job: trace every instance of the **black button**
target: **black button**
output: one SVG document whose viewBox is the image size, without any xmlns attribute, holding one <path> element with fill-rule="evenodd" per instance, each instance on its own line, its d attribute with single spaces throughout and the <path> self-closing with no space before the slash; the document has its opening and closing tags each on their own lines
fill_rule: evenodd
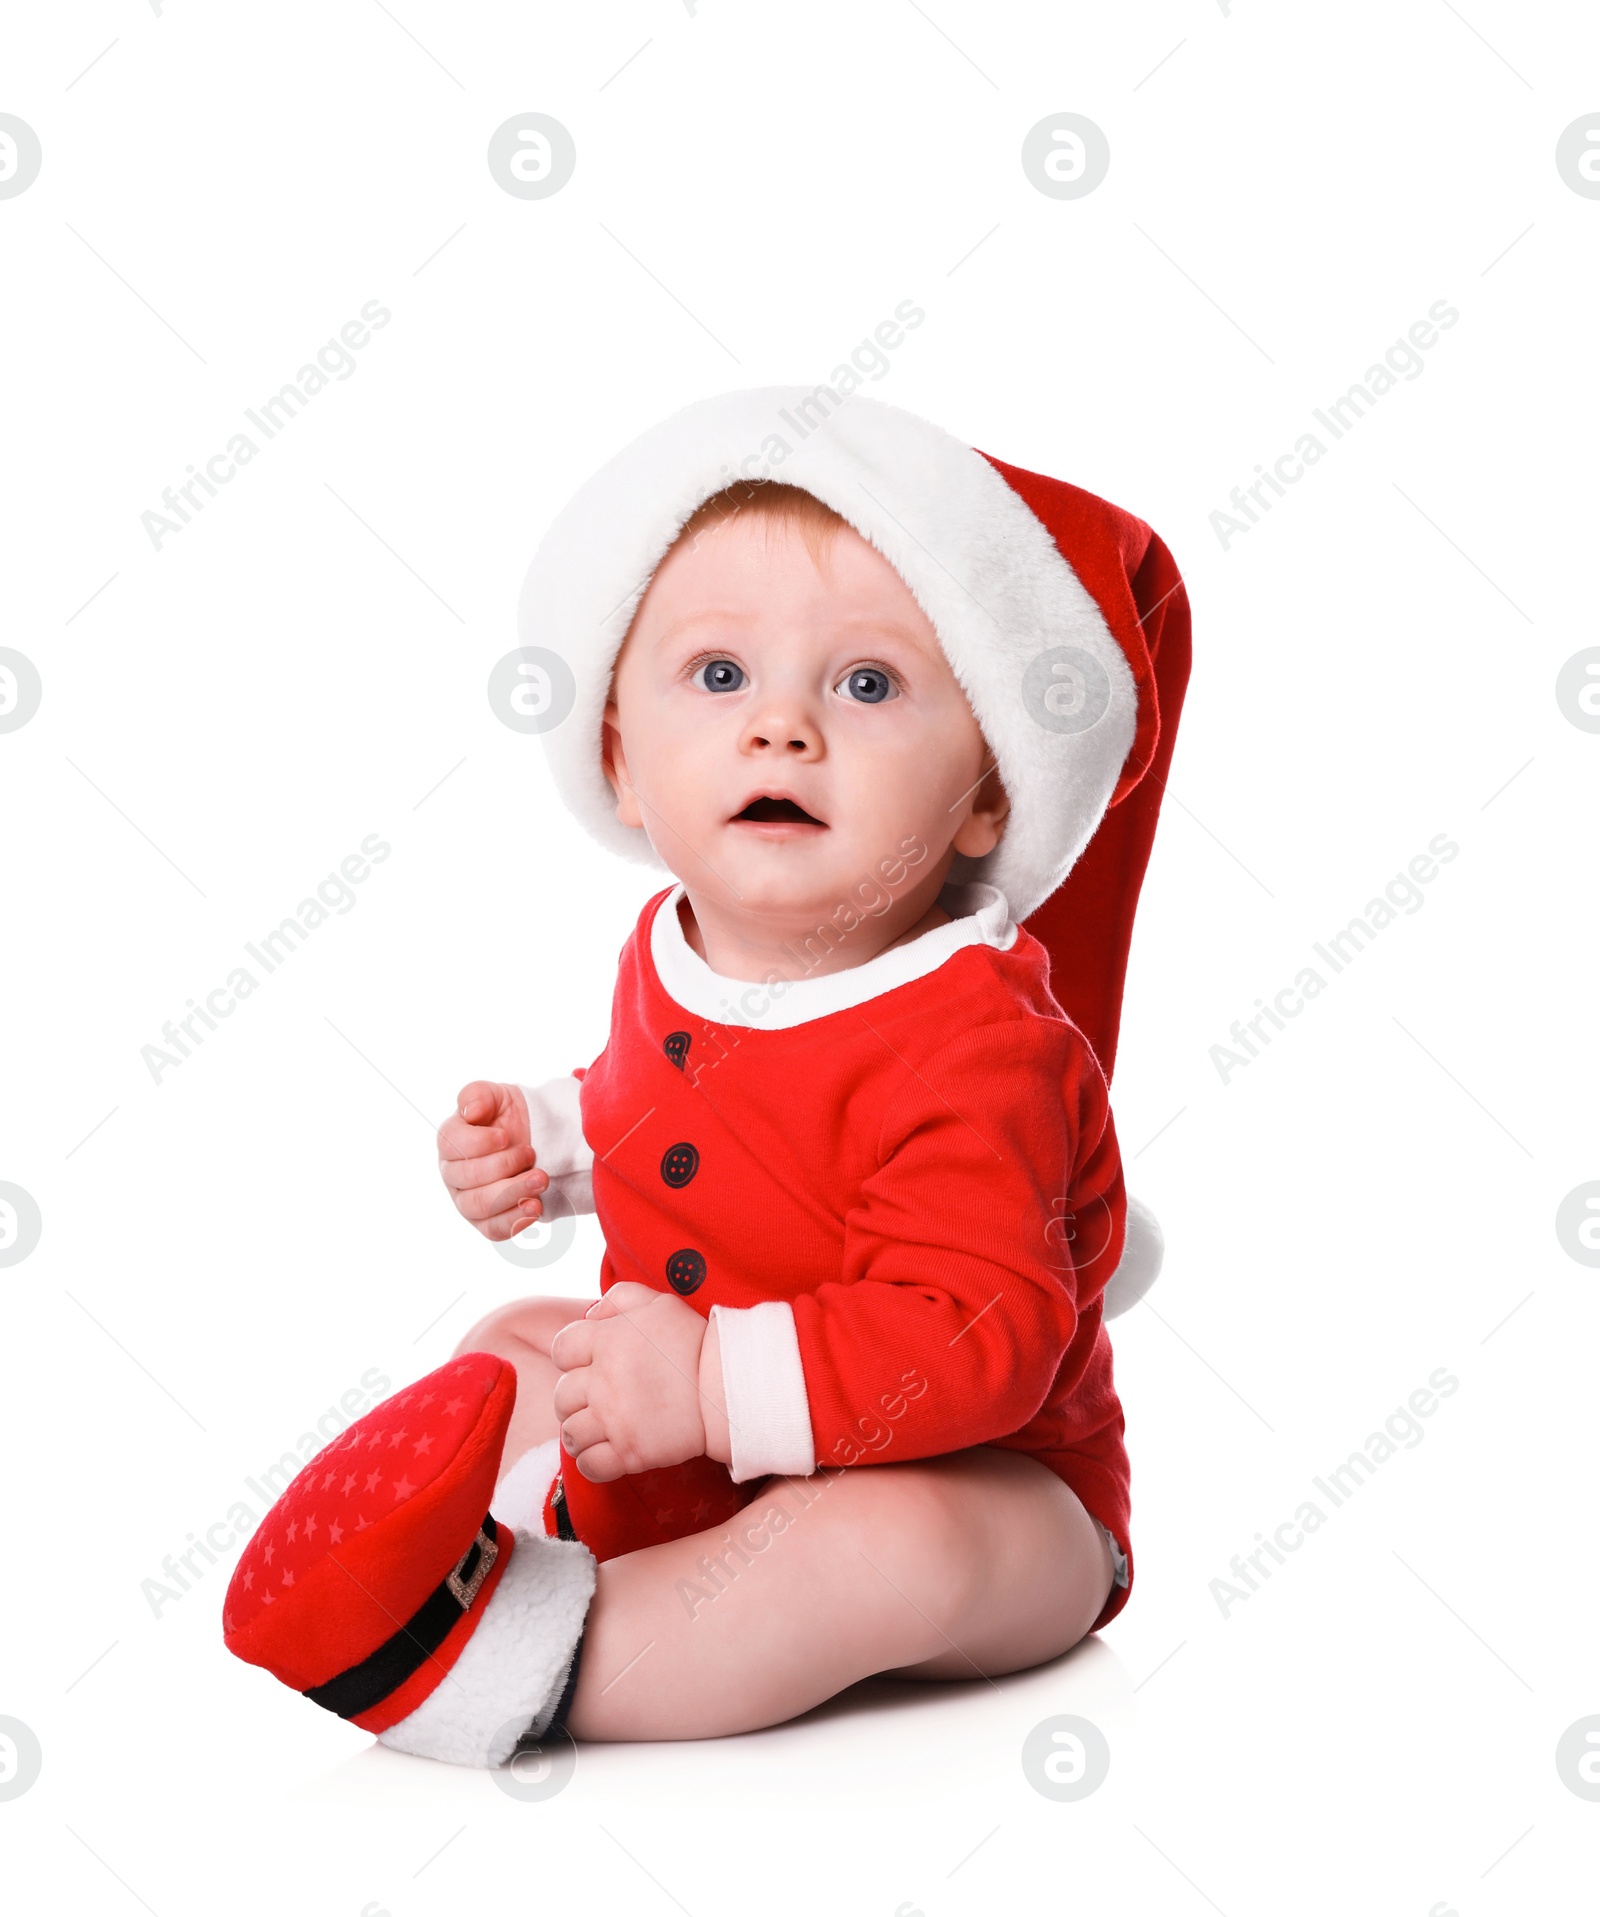
<svg viewBox="0 0 1600 1917">
<path fill-rule="evenodd" d="M 681 1071 L 691 1045 L 691 1034 L 681 1031 L 677 1031 L 667 1035 L 664 1041 L 664 1051 L 671 1062 Z"/>
<path fill-rule="evenodd" d="M 706 1276 L 706 1263 L 702 1253 L 693 1249 L 682 1249 L 672 1254 L 666 1265 L 666 1273 L 670 1286 L 679 1296 L 687 1296 L 699 1288 Z"/>
<path fill-rule="evenodd" d="M 687 1185 L 697 1173 L 700 1161 L 698 1151 L 692 1143 L 684 1142 L 669 1147 L 661 1162 L 660 1170 L 663 1180 L 671 1187 L 679 1189 Z"/>
</svg>

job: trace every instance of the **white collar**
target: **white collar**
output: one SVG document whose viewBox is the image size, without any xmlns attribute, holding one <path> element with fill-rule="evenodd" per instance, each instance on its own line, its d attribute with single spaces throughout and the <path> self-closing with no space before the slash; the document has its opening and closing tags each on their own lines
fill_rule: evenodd
<svg viewBox="0 0 1600 1917">
<path fill-rule="evenodd" d="M 788 1029 L 860 1004 L 935 971 L 960 949 L 977 944 L 1008 951 L 1018 936 L 1005 897 L 991 885 L 945 886 L 938 904 L 953 915 L 950 921 L 857 966 L 811 978 L 801 977 L 764 982 L 733 979 L 717 974 L 689 947 L 677 910 L 686 890 L 676 885 L 657 909 L 650 932 L 651 955 L 662 988 L 684 1010 L 718 1024 L 771 1030 Z"/>
</svg>

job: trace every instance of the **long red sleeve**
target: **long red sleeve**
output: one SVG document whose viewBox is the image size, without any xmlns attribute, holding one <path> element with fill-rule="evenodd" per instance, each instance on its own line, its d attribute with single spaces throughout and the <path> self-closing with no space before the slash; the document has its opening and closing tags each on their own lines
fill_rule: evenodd
<svg viewBox="0 0 1600 1917">
<path fill-rule="evenodd" d="M 905 1076 L 878 1138 L 879 1168 L 864 1180 L 847 1212 L 839 1278 L 792 1300 L 819 1460 L 847 1463 L 932 1456 L 1018 1433 L 1038 1415 L 1080 1331 L 1080 1302 L 1091 1305 L 1120 1254 L 1125 1208 L 1120 1164 L 1101 1077 L 1083 1041 L 1069 1025 L 1028 1015 L 970 1029 Z"/>
</svg>

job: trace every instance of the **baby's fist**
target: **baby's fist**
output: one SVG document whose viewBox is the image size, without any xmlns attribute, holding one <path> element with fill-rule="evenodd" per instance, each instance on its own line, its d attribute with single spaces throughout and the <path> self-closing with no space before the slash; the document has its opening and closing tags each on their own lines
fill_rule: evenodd
<svg viewBox="0 0 1600 1917">
<path fill-rule="evenodd" d="M 537 1167 L 526 1100 L 519 1087 L 476 1080 L 459 1093 L 457 1111 L 438 1129 L 439 1170 L 459 1212 L 485 1236 L 496 1242 L 509 1239 L 540 1217 L 549 1176 Z"/>
<path fill-rule="evenodd" d="M 561 1373 L 552 1395 L 563 1447 L 582 1476 L 593 1482 L 610 1482 L 622 1476 L 676 1465 L 707 1453 L 708 1438 L 699 1379 L 708 1323 L 677 1296 L 627 1281 L 616 1284 L 582 1318 L 565 1324 L 551 1342 L 550 1353 Z"/>
</svg>

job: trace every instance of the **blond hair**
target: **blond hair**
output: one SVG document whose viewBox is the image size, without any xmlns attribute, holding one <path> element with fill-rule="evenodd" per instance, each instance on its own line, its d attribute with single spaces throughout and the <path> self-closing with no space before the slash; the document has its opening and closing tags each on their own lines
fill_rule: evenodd
<svg viewBox="0 0 1600 1917">
<path fill-rule="evenodd" d="M 686 521 L 673 545 L 694 544 L 700 535 L 743 514 L 799 533 L 813 562 L 820 566 L 828 542 L 849 522 L 814 495 L 789 483 L 767 480 L 738 480 L 708 497 Z"/>
</svg>

